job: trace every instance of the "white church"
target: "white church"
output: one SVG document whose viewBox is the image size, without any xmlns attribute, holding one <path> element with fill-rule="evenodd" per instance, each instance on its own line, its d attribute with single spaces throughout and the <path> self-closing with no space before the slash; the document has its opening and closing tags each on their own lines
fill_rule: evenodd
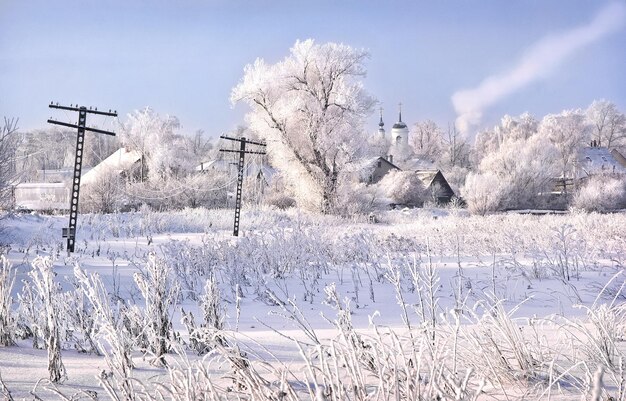
<svg viewBox="0 0 626 401">
<path fill-rule="evenodd" d="M 408 160 L 411 156 L 411 151 L 409 143 L 409 130 L 407 124 L 402 121 L 402 112 L 401 108 L 402 104 L 400 102 L 399 107 L 399 115 L 398 120 L 392 127 L 390 137 L 388 140 L 384 126 L 383 117 L 382 113 L 383 109 L 380 109 L 380 117 L 377 142 L 389 145 L 388 149 L 384 156 L 388 157 L 389 161 L 399 163 Z"/>
<path fill-rule="evenodd" d="M 381 156 L 377 158 L 375 163 L 370 163 L 372 169 L 365 174 L 368 178 L 368 183 L 377 183 L 388 171 L 395 170 L 413 171 L 423 183 L 425 188 L 432 192 L 433 198 L 439 203 L 448 203 L 455 194 L 440 170 L 434 167 L 432 163 L 416 159 L 409 143 L 409 129 L 406 123 L 402 121 L 402 103 L 399 103 L 398 120 L 392 127 L 389 138 L 386 134 L 382 113 L 383 109 L 380 109 L 380 119 L 377 132 L 372 140 L 381 153 Z"/>
</svg>

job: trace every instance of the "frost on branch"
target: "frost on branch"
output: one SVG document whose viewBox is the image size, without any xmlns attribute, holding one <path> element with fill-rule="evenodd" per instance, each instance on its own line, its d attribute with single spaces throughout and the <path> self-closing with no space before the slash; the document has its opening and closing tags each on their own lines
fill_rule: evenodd
<svg viewBox="0 0 626 401">
<path fill-rule="evenodd" d="M 370 114 L 374 101 L 365 91 L 359 79 L 365 75 L 364 63 L 368 56 L 367 51 L 336 43 L 317 44 L 312 40 L 296 42 L 287 58 L 271 66 L 258 58 L 254 64 L 246 66 L 244 76 L 238 85 L 232 90 L 231 99 L 233 103 L 244 101 L 253 109 L 248 115 L 251 128 L 260 134 L 268 143 L 268 150 L 272 161 L 286 177 L 294 191 L 296 200 L 300 206 L 323 211 L 332 211 L 336 201 L 337 189 L 347 167 L 362 156 L 367 144 L 363 127 L 364 119 Z"/>
</svg>

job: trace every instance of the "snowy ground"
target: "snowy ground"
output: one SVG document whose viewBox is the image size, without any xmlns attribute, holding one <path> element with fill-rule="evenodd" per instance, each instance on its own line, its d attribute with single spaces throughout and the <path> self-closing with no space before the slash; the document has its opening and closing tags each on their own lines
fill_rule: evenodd
<svg viewBox="0 0 626 401">
<path fill-rule="evenodd" d="M 169 308 L 176 345 L 165 358 L 171 369 L 154 366 L 139 344 L 132 349 L 133 377 L 153 391 L 159 383 L 176 382 L 176 367 L 197 373 L 204 365 L 218 389 L 255 399 L 249 384 L 232 387 L 243 379 L 233 373 L 232 349 L 243 353 L 259 375 L 269 380 L 268 391 L 294 389 L 299 398 L 311 399 L 317 391 L 329 399 L 381 399 L 410 398 L 413 390 L 425 397 L 439 395 L 452 399 L 536 399 L 565 399 L 591 397 L 594 390 L 623 401 L 624 374 L 620 368 L 626 335 L 624 275 L 626 256 L 626 215 L 571 214 L 555 216 L 509 215 L 470 217 L 459 211 L 425 210 L 393 211 L 381 214 L 377 224 L 289 211 L 253 210 L 243 214 L 241 238 L 231 237 L 231 211 L 191 210 L 161 214 L 144 210 L 138 213 L 81 217 L 76 253 L 67 258 L 60 235 L 66 216 L 11 215 L 3 220 L 2 243 L 10 244 L 7 254 L 17 277 L 13 290 L 12 314 L 23 325 L 45 325 L 23 311 L 23 283 L 31 281 L 31 262 L 39 256 L 52 258 L 56 282 L 61 286 L 56 306 L 59 315 L 70 315 L 62 294 L 74 294 L 74 266 L 100 275 L 110 298 L 145 312 L 145 301 L 133 275 L 145 273 L 150 253 L 169 266 L 169 286 L 176 290 L 174 305 Z M 95 391 L 100 399 L 109 399 L 96 376 L 113 370 L 104 357 L 76 351 L 81 336 L 69 317 L 64 322 L 63 360 L 68 378 L 56 387 L 47 382 L 47 350 L 33 348 L 33 338 L 19 338 L 16 346 L 0 347 L 0 375 L 14 398 L 59 398 L 54 389 L 69 397 L 81 390 Z M 202 296 L 206 279 L 212 275 L 218 284 L 225 319 L 222 333 L 226 346 L 200 355 L 189 346 L 190 331 L 182 321 L 182 311 L 192 312 L 198 325 L 202 323 Z M 101 330 L 94 328 L 92 334 L 104 352 L 112 352 Z M 408 378 L 385 384 L 400 371 L 417 375 L 412 382 Z M 593 377 L 600 364 L 604 370 L 603 385 L 595 384 Z M 325 369 L 325 357 L 337 365 L 333 374 Z M 363 358 L 377 361 L 373 368 Z M 345 385 L 344 391 L 332 386 Z"/>
</svg>

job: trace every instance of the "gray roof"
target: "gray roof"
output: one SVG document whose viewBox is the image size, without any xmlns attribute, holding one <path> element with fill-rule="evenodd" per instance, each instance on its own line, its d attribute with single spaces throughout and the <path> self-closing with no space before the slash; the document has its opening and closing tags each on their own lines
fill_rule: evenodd
<svg viewBox="0 0 626 401">
<path fill-rule="evenodd" d="M 577 178 L 581 178 L 592 175 L 602 173 L 609 173 L 626 174 L 626 169 L 614 156 L 607 148 L 601 147 L 585 147 L 578 153 L 578 159 Z"/>
</svg>

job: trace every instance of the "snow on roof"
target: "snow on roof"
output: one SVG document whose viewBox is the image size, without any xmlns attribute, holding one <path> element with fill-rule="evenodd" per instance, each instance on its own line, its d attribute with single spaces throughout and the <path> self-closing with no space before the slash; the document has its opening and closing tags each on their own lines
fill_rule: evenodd
<svg viewBox="0 0 626 401">
<path fill-rule="evenodd" d="M 626 168 L 619 163 L 611 152 L 607 148 L 601 147 L 585 147 L 579 152 L 578 161 L 577 178 L 581 178 L 600 173 L 609 173 L 626 174 Z"/>
<path fill-rule="evenodd" d="M 378 166 L 377 165 L 379 160 L 383 161 L 400 170 L 400 168 L 393 163 L 388 160 L 384 157 L 375 157 L 365 158 L 354 162 L 347 166 L 346 167 L 346 171 L 351 172 L 369 172 Z"/>
<path fill-rule="evenodd" d="M 439 170 L 416 170 L 415 173 L 418 177 L 424 184 L 427 189 L 432 183 L 434 179 L 439 172 Z"/>
<path fill-rule="evenodd" d="M 121 172 L 127 170 L 133 166 L 133 165 L 141 160 L 141 153 L 138 151 L 127 151 L 126 148 L 120 148 L 96 166 L 86 173 L 81 176 L 81 185 L 88 185 L 95 182 L 101 174 L 110 171 L 114 171 Z"/>
</svg>

